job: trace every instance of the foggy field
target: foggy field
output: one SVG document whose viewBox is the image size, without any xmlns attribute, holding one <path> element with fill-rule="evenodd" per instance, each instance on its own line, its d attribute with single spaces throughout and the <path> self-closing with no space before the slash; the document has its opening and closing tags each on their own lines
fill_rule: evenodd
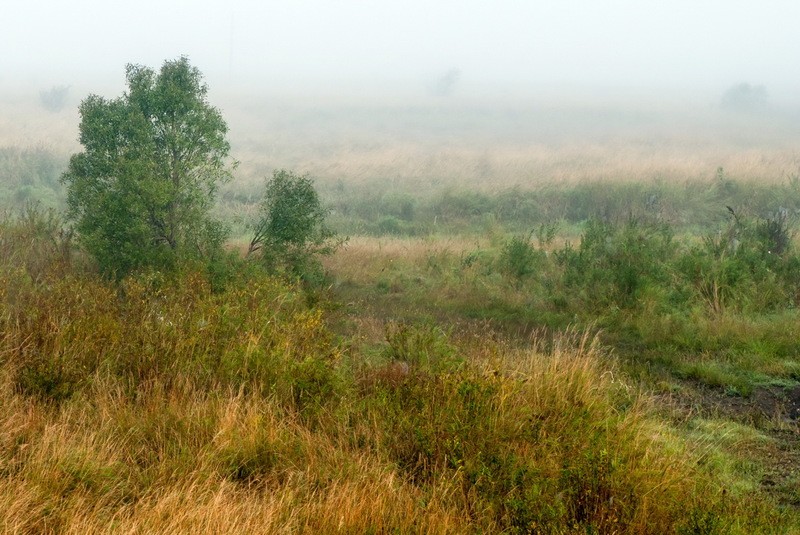
<svg viewBox="0 0 800 535">
<path fill-rule="evenodd" d="M 341 183 L 370 186 L 420 194 L 448 188 L 488 191 L 514 187 L 532 188 L 550 184 L 569 185 L 589 180 L 678 182 L 713 178 L 717 168 L 722 166 L 736 180 L 779 182 L 800 168 L 797 150 L 800 133 L 797 119 L 779 112 L 762 117 L 738 116 L 712 110 L 683 109 L 678 106 L 656 112 L 600 104 L 532 106 L 521 103 L 486 102 L 470 103 L 395 103 L 391 105 L 325 104 L 305 108 L 302 103 L 265 100 L 258 105 L 221 107 L 229 118 L 235 157 L 241 162 L 239 175 L 230 190 L 257 188 L 273 168 L 288 168 L 313 175 L 323 188 Z"/>
<path fill-rule="evenodd" d="M 713 181 L 720 167 L 729 179 L 743 183 L 780 184 L 800 171 L 800 119 L 792 108 L 768 110 L 757 114 L 726 112 L 714 101 L 681 105 L 675 102 L 545 101 L 536 104 L 532 99 L 488 99 L 374 98 L 361 103 L 354 99 L 321 97 L 313 104 L 303 97 L 222 95 L 216 103 L 228 121 L 234 157 L 239 163 L 234 180 L 223 187 L 223 200 L 258 198 L 264 180 L 275 169 L 285 168 L 312 175 L 326 198 L 333 202 L 344 189 L 351 198 L 353 193 L 374 196 L 409 195 L 418 200 L 449 191 L 495 194 L 510 189 L 534 190 L 549 187 L 563 188 L 586 183 L 634 183 L 676 186 Z M 63 110 L 55 114 L 42 108 L 35 93 L 21 94 L 0 101 L 0 145 L 9 160 L 15 151 L 35 151 L 65 165 L 70 153 L 77 151 L 77 96 L 73 89 Z M 7 173 L 2 187 L 14 189 L 20 178 Z M 51 186 L 57 171 L 42 179 Z M 36 186 L 37 176 L 26 179 L 29 186 Z"/>
<path fill-rule="evenodd" d="M 61 220 L 66 194 L 59 180 L 77 144 L 77 94 L 72 91 L 62 111 L 46 111 L 34 92 L 0 100 L 0 203 L 7 214 L 0 227 L 1 402 L 9 410 L 0 417 L 0 526 L 7 532 L 299 532 L 560 533 L 594 529 L 602 533 L 789 533 L 800 529 L 798 417 L 800 413 L 800 281 L 796 231 L 800 208 L 800 121 L 791 108 L 737 114 L 713 104 L 516 99 L 346 98 L 223 95 L 214 100 L 226 119 L 237 169 L 221 189 L 215 212 L 232 231 L 226 247 L 234 254 L 206 267 L 189 261 L 173 275 L 144 270 L 115 283 L 103 277 Z M 282 168 L 313 176 L 333 229 L 350 239 L 322 261 L 321 271 L 271 273 L 240 257 L 247 249 L 267 176 Z"/>
<path fill-rule="evenodd" d="M 440 105 L 347 106 L 300 108 L 271 103 L 272 113 L 257 114 L 257 109 L 238 125 L 236 109 L 231 109 L 232 139 L 246 179 L 276 166 L 305 170 L 322 181 L 339 180 L 356 184 L 373 181 L 389 181 L 393 186 L 413 190 L 423 184 L 490 190 L 498 187 L 535 186 L 552 183 L 572 184 L 587 180 L 661 180 L 674 181 L 712 177 L 717 167 L 725 167 L 737 179 L 778 181 L 797 166 L 796 141 L 800 136 L 795 120 L 781 113 L 758 116 L 736 116 L 709 109 L 672 107 L 666 110 L 650 111 L 601 104 L 533 106 L 517 103 L 489 102 L 469 105 L 445 102 Z"/>
<path fill-rule="evenodd" d="M 477 98 L 471 99 L 393 98 L 357 100 L 347 98 L 233 94 L 212 95 L 212 102 L 226 117 L 237 159 L 245 166 L 242 181 L 261 168 L 308 166 L 321 179 L 349 177 L 353 180 L 376 178 L 388 172 L 409 178 L 442 175 L 452 179 L 456 170 L 441 167 L 449 157 L 498 166 L 497 172 L 514 185 L 513 174 L 524 173 L 517 180 L 608 178 L 631 179 L 698 177 L 702 166 L 731 168 L 738 178 L 762 178 L 787 172 L 782 166 L 796 165 L 795 147 L 800 134 L 797 120 L 800 113 L 790 106 L 751 113 L 723 111 L 714 97 L 686 104 L 669 100 L 618 102 L 590 98 L 574 102 L 532 97 L 528 99 Z M 86 94 L 71 88 L 63 109 L 55 113 L 42 108 L 37 91 L 8 95 L 0 100 L 0 141 L 3 146 L 44 146 L 60 154 L 77 150 L 77 105 Z M 413 166 L 404 157 L 416 155 Z M 481 178 L 472 171 L 468 178 Z M 336 171 L 340 165 L 349 172 Z"/>
<path fill-rule="evenodd" d="M 542 534 L 709 535 L 800 534 L 800 4 L 795 0 L 764 3 L 626 0 L 547 2 L 456 0 L 385 2 L 303 0 L 290 2 L 140 0 L 134 3 L 3 0 L 0 53 L 0 534 Z"/>
</svg>

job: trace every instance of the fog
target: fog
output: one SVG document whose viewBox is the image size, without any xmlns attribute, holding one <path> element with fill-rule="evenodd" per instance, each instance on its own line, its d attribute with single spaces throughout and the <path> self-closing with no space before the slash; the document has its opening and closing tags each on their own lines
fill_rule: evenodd
<svg viewBox="0 0 800 535">
<path fill-rule="evenodd" d="M 669 3 L 626 0 L 557 2 L 452 0 L 387 2 L 302 0 L 293 2 L 145 0 L 127 4 L 92 1 L 3 0 L 0 35 L 0 147 L 45 147 L 64 160 L 78 148 L 78 103 L 90 93 L 116 98 L 125 90 L 125 65 L 133 62 L 157 69 L 166 60 L 185 55 L 205 75 L 211 103 L 223 110 L 238 167 L 236 185 L 257 184 L 275 168 L 289 167 L 335 184 L 339 179 L 384 182 L 391 176 L 413 186 L 414 180 L 482 187 L 556 181 L 714 177 L 718 166 L 734 177 L 777 180 L 800 169 L 800 51 L 796 21 L 800 19 L 800 3 L 784 0 L 762 2 L 677 0 Z"/>
<path fill-rule="evenodd" d="M 796 21 L 800 19 L 800 3 L 784 0 L 762 2 L 677 0 L 669 3 L 627 0 L 546 2 L 542 1 L 412 0 L 389 2 L 303 0 L 294 2 L 142 0 L 125 4 L 94 0 L 4 0 L 0 28 L 0 89 L 6 92 L 22 87 L 45 87 L 54 84 L 118 93 L 123 87 L 124 64 L 135 63 L 158 67 L 164 60 L 186 55 L 203 71 L 212 90 L 223 92 L 265 92 L 319 95 L 441 97 L 554 98 L 560 96 L 645 99 L 674 96 L 712 100 L 733 83 L 746 82 L 766 86 L 773 102 L 792 102 L 800 92 L 800 51 Z M 442 80 L 458 72 L 447 91 L 441 92 Z"/>
</svg>

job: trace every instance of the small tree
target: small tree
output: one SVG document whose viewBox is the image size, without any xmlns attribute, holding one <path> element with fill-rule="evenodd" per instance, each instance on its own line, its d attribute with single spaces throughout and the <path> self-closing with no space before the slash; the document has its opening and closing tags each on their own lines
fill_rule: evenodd
<svg viewBox="0 0 800 535">
<path fill-rule="evenodd" d="M 766 109 L 768 100 L 768 94 L 766 88 L 762 85 L 752 85 L 748 83 L 741 83 L 730 87 L 722 96 L 721 104 L 722 108 L 729 111 L 751 113 L 759 112 Z"/>
<path fill-rule="evenodd" d="M 201 257 L 219 249 L 224 238 L 223 227 L 211 217 L 210 212 L 219 183 L 229 179 L 227 127 L 219 112 L 206 101 L 207 88 L 198 69 L 191 66 L 186 57 L 165 62 L 158 74 L 144 66 L 128 65 L 126 70 L 128 90 L 122 97 L 111 100 L 92 94 L 81 103 L 80 141 L 85 151 L 72 156 L 62 179 L 68 190 L 68 216 L 74 223 L 80 240 L 105 274 L 120 277 L 132 270 L 144 266 L 167 267 L 180 257 Z"/>
<path fill-rule="evenodd" d="M 66 104 L 70 87 L 61 85 L 63 86 L 53 86 L 50 90 L 40 92 L 40 104 L 48 111 L 54 113 L 62 111 Z"/>
<path fill-rule="evenodd" d="M 264 198 L 260 206 L 259 220 L 255 227 L 255 233 L 248 250 L 248 256 L 257 254 L 270 269 L 283 268 L 302 276 L 307 276 L 318 270 L 319 264 L 314 260 L 317 255 L 331 253 L 339 243 L 335 239 L 335 233 L 326 226 L 325 219 L 329 211 L 323 208 L 312 181 L 307 175 L 300 176 L 290 171 L 277 170 L 266 184 Z"/>
</svg>

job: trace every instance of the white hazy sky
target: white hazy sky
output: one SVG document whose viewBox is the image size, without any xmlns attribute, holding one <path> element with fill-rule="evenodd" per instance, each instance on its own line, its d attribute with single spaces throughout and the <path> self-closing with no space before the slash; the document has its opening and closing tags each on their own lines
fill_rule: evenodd
<svg viewBox="0 0 800 535">
<path fill-rule="evenodd" d="M 423 87 L 451 68 L 462 71 L 460 84 L 499 87 L 619 87 L 717 90 L 742 81 L 766 85 L 771 94 L 800 92 L 800 0 L 669 0 L 563 0 L 559 1 L 469 0 L 336 1 L 174 0 L 142 0 L 126 3 L 103 0 L 0 0 L 0 87 L 21 83 L 82 85 L 88 77 L 122 87 L 125 63 L 140 63 L 157 68 L 164 60 L 186 55 L 202 70 L 212 88 L 264 82 L 266 87 L 317 85 L 317 90 L 347 84 L 366 87 L 395 84 Z"/>
</svg>

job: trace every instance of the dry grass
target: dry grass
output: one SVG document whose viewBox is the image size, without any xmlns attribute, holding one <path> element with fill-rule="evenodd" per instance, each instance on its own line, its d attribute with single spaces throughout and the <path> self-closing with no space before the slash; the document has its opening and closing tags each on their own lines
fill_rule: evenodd
<svg viewBox="0 0 800 535">
<path fill-rule="evenodd" d="M 281 101 L 248 101 L 228 98 L 222 109 L 229 121 L 234 156 L 240 163 L 232 189 L 256 193 L 274 168 L 287 168 L 316 177 L 325 186 L 335 186 L 340 180 L 352 186 L 381 184 L 412 192 L 458 187 L 487 192 L 519 186 L 572 185 L 587 181 L 632 182 L 657 179 L 672 182 L 713 178 L 716 168 L 723 167 L 732 179 L 774 183 L 799 170 L 796 133 L 783 117 L 729 117 L 698 109 L 647 110 L 631 119 L 629 110 L 598 104 L 594 107 L 535 108 L 524 104 L 485 103 L 473 105 L 434 107 L 323 104 L 316 108 L 304 103 Z M 38 93 L 8 97 L 0 103 L 0 146 L 47 147 L 62 155 L 80 150 L 77 140 L 77 102 L 83 95 L 73 95 L 69 108 L 54 115 L 38 106 Z"/>
<path fill-rule="evenodd" d="M 389 326 L 375 315 L 360 314 L 356 333 L 374 343 L 368 355 L 351 339 L 340 344 L 329 331 L 321 311 L 307 306 L 300 290 L 265 276 L 242 276 L 226 292 L 214 293 L 204 276 L 190 269 L 170 279 L 154 274 L 135 277 L 116 288 L 76 267 L 59 243 L 4 225 L 0 273 L 0 530 L 9 533 L 586 533 L 734 533 L 789 532 L 798 522 L 761 495 L 743 494 L 727 484 L 741 476 L 706 463 L 722 441 L 683 436 L 657 417 L 648 399 L 625 380 L 593 338 L 570 332 L 551 345 L 509 349 L 478 329 L 469 343 L 455 342 L 440 330 L 426 326 Z M 413 187 L 437 180 L 436 188 L 468 184 L 476 190 L 525 183 L 594 179 L 631 180 L 653 175 L 676 181 L 725 166 L 730 174 L 775 180 L 797 163 L 793 151 L 778 146 L 749 153 L 726 143 L 711 150 L 682 139 L 654 151 L 648 143 L 492 144 L 407 143 L 390 135 L 365 145 L 347 138 L 333 144 L 325 131 L 321 145 L 299 143 L 297 138 L 278 139 L 273 152 L 259 153 L 277 139 L 262 136 L 249 146 L 239 141 L 244 176 L 251 180 L 270 167 L 291 166 L 332 181 L 343 175 L 356 182 L 393 178 Z M 486 242 L 458 238 L 442 240 L 355 239 L 327 262 L 347 285 L 376 285 L 391 298 L 394 278 L 411 277 L 396 288 L 415 288 L 410 305 L 437 297 L 432 285 L 482 306 L 499 291 L 513 301 L 513 288 L 481 271 L 486 266 L 461 259 L 493 243 L 490 235 Z M 41 143 L 42 117 L 10 135 L 17 142 Z"/>
<path fill-rule="evenodd" d="M 0 492 L 3 531 L 19 533 L 49 532 L 70 533 L 275 533 L 337 531 L 360 533 L 368 530 L 414 532 L 418 522 L 437 532 L 459 532 L 465 527 L 455 511 L 443 511 L 435 502 L 420 511 L 417 502 L 420 493 L 369 454 L 342 451 L 330 436 L 309 431 L 273 401 L 240 394 L 205 395 L 186 387 L 170 392 L 155 387 L 143 395 L 140 403 L 128 399 L 112 380 L 100 378 L 91 392 L 56 409 L 14 395 L 7 376 L 2 384 L 4 413 L 1 422 L 2 466 Z M 249 448 L 263 448 L 272 445 L 285 457 L 264 473 L 249 481 L 238 480 L 226 471 L 237 469 L 227 458 Z"/>
<path fill-rule="evenodd" d="M 350 239 L 332 255 L 323 259 L 326 268 L 336 275 L 343 283 L 365 284 L 374 283 L 381 273 L 409 270 L 415 265 L 424 264 L 427 260 L 441 255 L 448 256 L 458 256 L 474 250 L 489 246 L 489 239 L 446 236 L 433 236 L 425 238 L 387 237 L 375 237 L 357 236 Z"/>
<path fill-rule="evenodd" d="M 335 345 L 317 310 L 309 309 L 281 282 L 256 274 L 217 294 L 192 270 L 167 279 L 153 274 L 129 279 L 116 289 L 89 274 L 65 273 L 65 259 L 25 241 L 5 240 L 6 252 L 0 267 L 6 290 L 0 297 L 3 339 L 0 354 L 0 529 L 9 533 L 328 533 L 399 533 L 572 532 L 664 533 L 709 523 L 731 532 L 747 533 L 788 524 L 766 501 L 727 496 L 715 476 L 698 468 L 693 446 L 652 416 L 645 400 L 620 380 L 596 342 L 582 334 L 566 334 L 551 349 L 514 350 L 477 335 L 470 344 L 457 347 L 438 329 L 398 326 L 388 329 L 383 354 L 371 357 Z"/>
<path fill-rule="evenodd" d="M 337 419 L 315 430 L 273 399 L 224 391 L 201 392 L 187 382 L 170 390 L 154 384 L 132 397 L 110 377 L 97 377 L 90 391 L 57 407 L 15 394 L 8 372 L 2 382 L 0 501 L 3 531 L 18 533 L 366 533 L 458 533 L 499 530 L 505 521 L 465 485 L 471 467 L 436 470 L 427 485 L 414 484 L 381 450 L 353 446 L 352 428 Z M 568 340 L 552 354 L 510 353 L 478 365 L 475 378 L 486 375 L 494 386 L 492 419 L 481 424 L 487 430 L 497 428 L 520 437 L 503 448 L 536 467 L 542 489 L 567 485 L 558 496 L 546 491 L 539 497 L 577 521 L 591 523 L 602 532 L 660 533 L 681 522 L 680 500 L 708 491 L 707 484 L 697 477 L 687 445 L 665 456 L 663 443 L 681 443 L 666 427 L 647 420 L 639 401 L 619 415 L 608 397 L 619 388 L 612 374 L 600 370 L 597 351 L 586 338 Z M 384 436 L 383 425 L 368 413 L 363 423 L 377 445 L 411 438 Z M 438 388 L 444 405 L 452 407 L 458 391 Z M 539 423 L 536 441 L 524 440 L 531 417 Z M 530 524 L 546 532 L 560 524 Z M 484 485 L 508 485 L 502 481 L 487 480 Z M 238 463 L 253 463 L 246 474 Z"/>
<path fill-rule="evenodd" d="M 320 183 L 329 186 L 341 180 L 352 186 L 365 186 L 379 183 L 401 191 L 423 191 L 455 188 L 486 192 L 515 187 L 534 188 L 553 185 L 568 186 L 590 181 L 637 182 L 657 179 L 672 182 L 712 179 L 718 167 L 723 167 L 731 177 L 765 183 L 779 183 L 790 173 L 797 172 L 799 162 L 796 152 L 789 148 L 699 147 L 688 145 L 652 147 L 648 142 L 642 144 L 610 142 L 603 143 L 575 143 L 563 146 L 533 144 L 514 147 L 503 145 L 491 145 L 478 148 L 453 146 L 429 147 L 422 145 L 394 145 L 376 148 L 349 147 L 330 151 L 330 155 L 299 154 L 294 158 L 265 158 L 262 152 L 238 152 L 236 157 L 243 162 L 238 187 L 248 188 L 252 181 L 257 182 L 274 167 L 289 167 L 318 178 Z"/>
</svg>

